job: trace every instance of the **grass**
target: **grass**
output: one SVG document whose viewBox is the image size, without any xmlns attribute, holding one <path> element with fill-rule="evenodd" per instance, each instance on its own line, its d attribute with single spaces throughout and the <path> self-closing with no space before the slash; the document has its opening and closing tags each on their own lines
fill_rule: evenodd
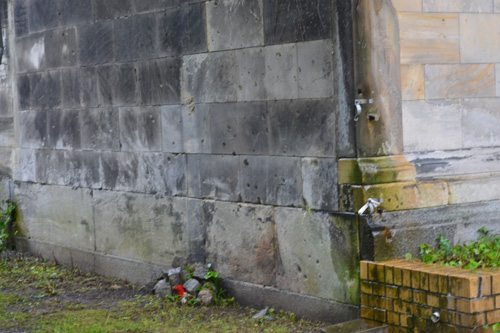
<svg viewBox="0 0 500 333">
<path fill-rule="evenodd" d="M 275 320 L 251 319 L 257 311 L 236 305 L 224 306 L 190 306 L 178 304 L 149 295 L 140 295 L 135 287 L 124 281 L 88 274 L 76 269 L 70 269 L 39 259 L 22 255 L 5 255 L 0 258 L 0 326 L 2 332 L 199 332 L 316 332 L 325 325 L 297 319 L 294 314 L 275 311 L 271 314 Z"/>
</svg>

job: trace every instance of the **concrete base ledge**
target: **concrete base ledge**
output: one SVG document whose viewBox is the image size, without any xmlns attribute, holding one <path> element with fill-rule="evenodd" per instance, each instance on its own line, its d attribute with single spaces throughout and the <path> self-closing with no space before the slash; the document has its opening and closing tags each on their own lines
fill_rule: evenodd
<svg viewBox="0 0 500 333">
<path fill-rule="evenodd" d="M 317 321 L 321 321 L 333 324 L 359 318 L 360 311 L 358 306 L 336 302 L 264 286 L 233 280 L 223 279 L 223 287 L 242 305 L 259 309 L 269 306 L 277 309 L 295 313 L 299 317 Z M 77 267 L 85 271 L 127 280 L 139 286 L 149 281 L 155 269 L 161 266 L 135 260 L 83 250 L 69 248 L 46 242 L 42 242 L 22 237 L 16 237 L 16 243 L 17 249 L 22 252 L 30 253 L 56 262 L 61 265 Z"/>
</svg>

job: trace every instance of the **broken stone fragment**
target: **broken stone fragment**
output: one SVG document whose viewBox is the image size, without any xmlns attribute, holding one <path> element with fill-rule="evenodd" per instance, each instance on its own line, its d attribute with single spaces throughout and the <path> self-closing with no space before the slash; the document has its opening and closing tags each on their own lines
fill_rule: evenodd
<svg viewBox="0 0 500 333">
<path fill-rule="evenodd" d="M 142 286 L 139 290 L 140 293 L 148 294 L 152 294 L 157 283 L 156 279 L 155 281 L 150 282 L 146 283 L 143 287 Z"/>
<path fill-rule="evenodd" d="M 200 263 L 196 263 L 195 265 L 195 269 L 192 276 L 200 280 L 204 280 L 205 279 L 205 275 L 209 272 L 209 269 L 204 264 Z"/>
<path fill-rule="evenodd" d="M 211 305 L 213 302 L 214 298 L 213 293 L 211 290 L 207 289 L 203 289 L 199 292 L 198 297 L 201 302 L 202 303 L 206 305 Z"/>
<path fill-rule="evenodd" d="M 165 279 L 161 279 L 163 280 L 158 281 L 154 288 L 154 294 L 158 296 L 163 298 L 168 296 L 172 296 L 172 293 L 171 286 Z"/>
<path fill-rule="evenodd" d="M 184 283 L 184 289 L 189 293 L 193 295 L 196 295 L 197 290 L 200 286 L 201 288 L 201 283 L 197 280 L 193 278 L 191 279 L 190 279 Z"/>
<path fill-rule="evenodd" d="M 168 270 L 168 278 L 171 285 L 174 286 L 181 285 L 182 283 L 181 273 L 181 269 L 182 268 L 178 267 L 176 268 L 175 268 Z"/>
</svg>

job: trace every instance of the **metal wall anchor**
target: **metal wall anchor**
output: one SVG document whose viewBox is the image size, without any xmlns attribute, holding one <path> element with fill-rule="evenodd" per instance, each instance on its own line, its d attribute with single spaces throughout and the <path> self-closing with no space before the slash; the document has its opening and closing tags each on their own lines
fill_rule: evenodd
<svg viewBox="0 0 500 333">
<path fill-rule="evenodd" d="M 368 209 L 369 209 L 369 213 L 372 214 L 374 213 L 376 207 L 378 207 L 384 200 L 383 198 L 377 199 L 369 198 L 364 206 L 359 209 L 358 214 L 361 215 Z"/>
<path fill-rule="evenodd" d="M 362 110 L 362 105 L 365 104 L 373 104 L 373 99 L 355 99 L 356 113 L 355 118 L 354 116 L 354 121 L 358 121 L 359 117 L 361 116 Z"/>
</svg>

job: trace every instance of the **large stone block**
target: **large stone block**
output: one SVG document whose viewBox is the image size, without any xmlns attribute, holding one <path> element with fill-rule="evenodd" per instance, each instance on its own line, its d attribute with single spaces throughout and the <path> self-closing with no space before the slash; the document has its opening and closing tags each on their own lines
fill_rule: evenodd
<svg viewBox="0 0 500 333">
<path fill-rule="evenodd" d="M 15 145 L 14 126 L 14 118 L 9 116 L 7 117 L 0 117 L 0 147 L 11 147 Z"/>
<path fill-rule="evenodd" d="M 147 105 L 179 104 L 181 100 L 180 83 L 180 73 L 182 62 L 180 58 L 167 58 L 163 59 L 142 62 L 138 64 L 139 70 L 139 81 L 142 104 Z"/>
<path fill-rule="evenodd" d="M 161 114 L 162 134 L 162 150 L 165 152 L 180 153 L 184 152 L 183 133 L 183 120 L 182 122 L 183 114 L 183 107 L 179 105 L 170 105 L 168 106 L 162 106 L 160 110 Z"/>
<path fill-rule="evenodd" d="M 71 189 L 70 187 L 52 186 L 24 183 L 16 183 L 15 196 L 18 211 L 17 220 L 21 236 L 28 237 L 34 240 L 85 250 L 94 250 L 94 223 L 92 201 L 92 196 L 90 190 L 84 189 Z"/>
<path fill-rule="evenodd" d="M 46 147 L 48 144 L 47 114 L 47 112 L 43 111 L 24 111 L 18 113 L 19 120 L 20 136 L 20 146 L 23 148 L 39 148 Z"/>
<path fill-rule="evenodd" d="M 153 58 L 157 56 L 156 37 L 157 29 L 156 14 L 146 14 L 142 15 L 135 15 L 120 19 L 114 21 L 115 39 L 116 61 L 126 61 Z"/>
<path fill-rule="evenodd" d="M 62 90 L 62 106 L 65 108 L 78 108 L 82 107 L 86 108 L 93 107 L 97 107 L 99 103 L 97 95 L 98 87 L 97 89 L 96 71 L 94 67 L 89 68 L 72 68 L 61 70 Z"/>
<path fill-rule="evenodd" d="M 36 182 L 35 158 L 35 154 L 36 150 L 32 149 L 13 149 L 13 179 L 26 182 Z"/>
<path fill-rule="evenodd" d="M 35 174 L 37 183 L 56 185 L 69 185 L 69 179 L 67 171 L 67 165 L 64 151 L 60 150 L 52 150 L 42 149 L 36 151 L 35 159 L 36 175 Z"/>
<path fill-rule="evenodd" d="M 332 44 L 330 40 L 315 41 L 302 43 L 297 43 L 298 73 L 298 94 L 299 98 L 328 98 L 332 97 L 334 88 L 333 79 L 333 53 Z"/>
<path fill-rule="evenodd" d="M 73 26 L 93 22 L 92 4 L 92 0 L 80 0 L 76 1 L 72 0 L 61 0 L 60 6 L 61 6 L 60 18 L 62 26 Z"/>
<path fill-rule="evenodd" d="M 424 69 L 424 65 L 418 64 L 413 65 L 402 65 L 401 68 L 402 94 L 402 100 L 418 100 L 425 99 L 425 92 Z"/>
<path fill-rule="evenodd" d="M 205 4 L 200 3 L 187 6 L 183 6 L 169 10 L 158 16 L 159 23 L 159 56 L 164 56 L 181 55 L 185 54 L 207 52 L 207 46 L 206 19 L 205 8 Z"/>
<path fill-rule="evenodd" d="M 207 103 L 236 101 L 237 96 L 236 77 L 237 70 L 235 52 L 231 51 L 224 51 L 226 52 L 209 53 L 193 55 L 184 57 L 183 75 L 185 87 L 184 97 L 189 104 L 191 100 L 198 103 Z"/>
<path fill-rule="evenodd" d="M 310 157 L 335 157 L 335 115 L 333 106 L 331 100 L 298 100 L 286 101 L 272 101 L 268 102 L 269 117 L 269 123 L 273 124 L 270 128 L 270 150 L 273 155 L 288 155 Z"/>
<path fill-rule="evenodd" d="M 187 216 L 189 236 L 189 262 L 194 263 L 205 263 L 205 253 L 206 233 L 206 229 L 203 217 L 203 200 L 191 199 L 187 198 Z"/>
<path fill-rule="evenodd" d="M 238 101 L 257 101 L 266 100 L 267 96 L 266 88 L 264 83 L 266 69 L 265 62 L 265 55 L 262 48 L 246 48 L 248 49 L 236 50 L 235 53 L 236 68 L 237 98 Z"/>
<path fill-rule="evenodd" d="M 6 88 L 4 89 L 0 89 L 0 115 L 3 116 L 12 116 L 13 114 L 13 98 L 12 89 L 10 88 Z"/>
<path fill-rule="evenodd" d="M 152 194 L 157 194 L 173 196 L 185 196 L 187 193 L 187 173 L 186 156 L 177 154 L 147 153 L 143 153 L 140 157 L 140 179 L 139 183 L 142 187 L 141 191 Z"/>
<path fill-rule="evenodd" d="M 78 26 L 77 29 L 79 44 L 79 63 L 82 65 L 94 65 L 109 62 L 114 59 L 114 54 L 113 22 L 108 21 L 106 22 L 100 22 L 86 25 Z M 104 1 L 101 0 L 101 3 L 108 2 L 108 0 Z"/>
<path fill-rule="evenodd" d="M 494 11 L 495 13 L 499 13 L 500 11 L 500 0 L 494 0 Z"/>
<path fill-rule="evenodd" d="M 242 2 L 235 2 L 231 0 L 223 0 L 216 2 L 207 2 L 206 9 L 208 22 L 208 47 L 210 51 L 246 48 L 254 46 L 260 46 L 264 44 L 262 10 L 262 4 L 263 0 L 250 0 Z"/>
<path fill-rule="evenodd" d="M 210 104 L 197 104 L 191 103 L 190 105 L 182 107 L 181 111 L 182 115 L 182 128 L 181 128 L 183 147 L 184 151 L 188 153 L 211 153 L 210 120 Z"/>
<path fill-rule="evenodd" d="M 238 201 L 241 190 L 239 179 L 239 157 L 228 155 L 188 155 L 187 161 L 188 167 L 188 196 L 196 198 L 205 198 L 232 201 Z"/>
<path fill-rule="evenodd" d="M 493 9 L 494 5 L 491 0 L 463 0 L 462 9 L 463 12 L 484 13 L 489 13 L 493 12 Z"/>
<path fill-rule="evenodd" d="M 332 17 L 332 1 L 320 0 L 302 1 L 296 0 L 284 2 L 277 0 L 264 1 L 264 21 L 265 45 L 300 41 L 304 41 L 322 39 L 327 39 L 331 37 Z"/>
<path fill-rule="evenodd" d="M 281 289 L 337 301 L 344 303 L 357 304 L 359 295 L 358 254 L 358 228 L 355 217 L 351 215 L 338 215 L 315 212 L 305 212 L 301 209 L 275 208 L 275 216 L 277 244 L 279 244 L 278 252 L 277 281 L 276 286 Z"/>
<path fill-rule="evenodd" d="M 407 101 L 403 103 L 404 148 L 405 152 L 457 149 L 462 148 L 461 106 L 457 100 L 441 101 L 438 100 L 434 101 Z"/>
<path fill-rule="evenodd" d="M 59 108 L 61 104 L 61 77 L 59 71 L 52 71 L 48 72 L 30 74 L 31 102 L 31 107 L 42 110 L 47 109 Z"/>
<path fill-rule="evenodd" d="M 4 183 L 9 182 L 13 179 L 13 170 L 15 159 L 14 161 L 15 156 L 13 153 L 13 149 L 9 147 L 7 148 L 0 148 L 0 178 L 1 176 L 3 180 L 4 178 Z"/>
<path fill-rule="evenodd" d="M 459 14 L 437 13 L 399 13 L 401 60 L 401 64 L 410 64 L 443 63 L 447 64 L 460 62 L 460 33 Z"/>
<path fill-rule="evenodd" d="M 466 97 L 493 97 L 496 95 L 495 78 L 495 64 L 471 64 L 467 65 L 425 65 L 425 93 L 427 99 L 446 99 Z"/>
<path fill-rule="evenodd" d="M 461 12 L 462 10 L 462 1 L 464 0 L 423 0 L 423 11 L 426 12 Z"/>
<path fill-rule="evenodd" d="M 217 272 L 226 278 L 269 286 L 275 283 L 275 244 L 273 213 L 273 209 L 269 207 L 242 204 L 218 202 L 205 202 L 203 207 L 206 229 L 206 261 L 212 263 Z"/>
<path fill-rule="evenodd" d="M 74 66 L 77 64 L 77 53 L 76 28 L 68 28 L 66 29 L 46 31 L 44 40 L 45 44 L 45 64 L 47 68 L 54 68 Z"/>
<path fill-rule="evenodd" d="M 125 63 L 127 64 L 98 66 L 96 70 L 98 87 L 98 99 L 101 106 L 115 106 L 132 105 L 137 104 L 137 93 L 136 89 L 137 77 L 137 68 L 131 63 Z"/>
<path fill-rule="evenodd" d="M 111 108 L 107 109 L 90 109 L 81 111 L 80 119 L 81 123 L 81 135 L 82 140 L 81 145 L 82 149 L 101 150 L 120 150 L 119 116 L 118 109 Z"/>
<path fill-rule="evenodd" d="M 210 104 L 210 126 L 211 152 L 217 154 L 269 154 L 268 117 L 266 103 L 262 102 L 256 102 L 252 103 L 236 103 Z"/>
<path fill-rule="evenodd" d="M 29 0 L 29 28 L 30 32 L 34 32 L 56 28 L 59 24 L 59 18 L 58 14 L 60 10 L 59 4 L 59 0 Z"/>
<path fill-rule="evenodd" d="M 463 142 L 464 148 L 481 147 L 496 147 L 500 146 L 500 134 L 499 130 L 500 122 L 500 98 L 486 98 L 484 99 L 465 99 L 462 101 L 463 109 L 462 119 L 463 133 Z"/>
<path fill-rule="evenodd" d="M 496 32 L 500 31 L 500 14 L 462 14 L 460 17 L 460 26 L 461 30 L 460 39 L 460 59 L 462 63 L 491 63 L 500 62 L 500 55 L 496 47 L 500 41 L 500 37 L 497 33 L 487 34 L 477 32 L 488 31 Z"/>
<path fill-rule="evenodd" d="M 30 76 L 28 75 L 20 75 L 18 76 L 17 85 L 19 108 L 21 110 L 29 110 L 31 107 L 31 89 Z"/>
<path fill-rule="evenodd" d="M 112 190 L 132 192 L 141 192 L 143 187 L 140 182 L 140 171 L 139 162 L 140 164 L 139 154 L 115 152 L 102 152 L 101 155 L 102 177 L 103 189 Z"/>
<path fill-rule="evenodd" d="M 100 20 L 113 19 L 119 17 L 126 16 L 132 12 L 132 7 L 131 0 L 94 0 L 94 16 L 96 20 Z"/>
<path fill-rule="evenodd" d="M 467 179 L 467 177 L 459 178 L 456 180 L 448 182 L 450 196 L 449 201 L 450 205 L 486 201 L 500 200 L 500 178 L 497 176 L 488 175 L 490 176 L 474 177 Z"/>
<path fill-rule="evenodd" d="M 160 110 L 155 107 L 150 108 L 122 108 L 119 110 L 120 124 L 120 140 L 123 151 L 161 151 L 161 119 Z"/>
<path fill-rule="evenodd" d="M 334 211 L 338 210 L 338 190 L 336 185 L 337 181 L 337 161 L 332 159 L 302 158 L 303 197 L 308 207 L 315 209 L 327 210 Z"/>
<path fill-rule="evenodd" d="M 79 149 L 81 145 L 81 138 L 80 111 L 76 110 L 54 110 L 47 112 L 48 132 L 48 147 L 58 149 Z"/>
<path fill-rule="evenodd" d="M 422 10 L 422 0 L 392 0 L 393 5 L 396 9 L 398 11 L 402 12 L 406 11 L 415 12 L 421 12 Z"/>
<path fill-rule="evenodd" d="M 37 33 L 16 39 L 17 61 L 17 73 L 27 72 L 38 71 L 45 68 L 46 59 L 45 54 L 45 33 Z"/>
<path fill-rule="evenodd" d="M 178 6 L 179 4 L 179 0 L 133 0 L 134 7 L 136 12 L 162 10 Z"/>
<path fill-rule="evenodd" d="M 102 188 L 101 175 L 100 171 L 101 169 L 101 161 L 99 152 L 89 151 L 75 151 L 69 150 L 65 152 L 66 166 L 66 170 L 68 181 L 68 185 L 74 187 L 84 187 L 98 189 Z"/>
<path fill-rule="evenodd" d="M 14 21 L 15 33 L 17 37 L 24 36 L 22 35 L 27 35 L 29 31 L 28 26 L 28 7 L 27 0 L 19 0 L 14 2 Z"/>
<path fill-rule="evenodd" d="M 96 230 L 96 250 L 105 254 L 139 260 L 162 265 L 169 266 L 175 257 L 188 258 L 188 239 L 189 235 L 186 217 L 186 199 L 153 196 L 149 195 L 100 191 L 94 191 Z"/>
<path fill-rule="evenodd" d="M 265 59 L 265 65 L 264 86 L 267 92 L 267 97 L 269 100 L 280 99 L 294 99 L 298 98 L 298 74 L 297 70 L 298 66 L 297 55 L 297 48 L 296 44 L 288 44 L 286 45 L 281 45 L 265 47 L 264 49 Z"/>
</svg>

